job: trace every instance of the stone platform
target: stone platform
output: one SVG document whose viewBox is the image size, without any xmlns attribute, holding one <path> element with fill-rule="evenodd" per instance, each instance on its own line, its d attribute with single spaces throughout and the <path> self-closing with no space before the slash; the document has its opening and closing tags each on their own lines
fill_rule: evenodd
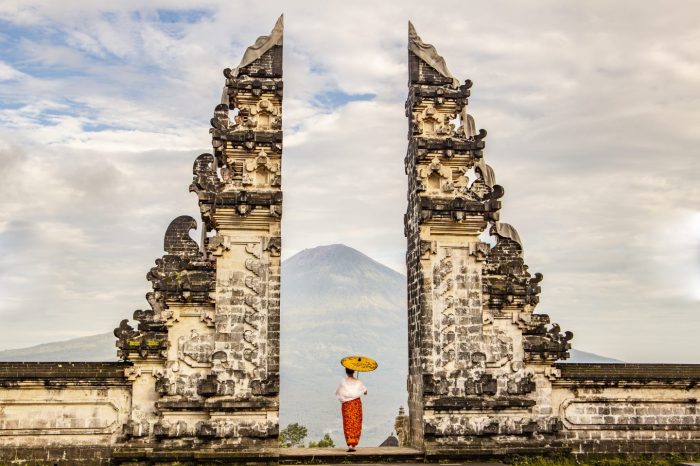
<svg viewBox="0 0 700 466">
<path fill-rule="evenodd" d="M 369 447 L 365 448 L 359 447 L 356 452 L 348 453 L 345 448 L 288 448 L 280 449 L 279 458 L 280 463 L 288 464 L 311 463 L 316 463 L 320 462 L 325 464 L 342 463 L 385 463 L 389 462 L 398 463 L 422 463 L 424 458 L 424 453 L 416 449 L 397 447 Z"/>
</svg>

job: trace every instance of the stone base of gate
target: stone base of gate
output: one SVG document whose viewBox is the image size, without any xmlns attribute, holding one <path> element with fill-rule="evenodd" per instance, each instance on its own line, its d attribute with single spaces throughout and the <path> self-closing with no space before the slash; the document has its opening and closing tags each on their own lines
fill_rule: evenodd
<svg viewBox="0 0 700 466">
<path fill-rule="evenodd" d="M 115 447 L 112 451 L 112 464 L 124 466 L 170 466 L 174 463 L 185 465 L 250 464 L 262 465 L 267 464 L 279 464 L 279 449 L 250 451 L 223 449 L 213 449 L 197 447 L 179 449 L 155 447 Z"/>
<path fill-rule="evenodd" d="M 539 445 L 533 440 L 531 444 L 518 443 L 514 444 L 492 445 L 485 445 L 480 447 L 460 448 L 440 448 L 434 449 L 428 448 L 424 453 L 424 461 L 428 463 L 468 461 L 474 461 L 478 460 L 491 461 L 503 458 L 517 456 L 541 456 L 564 455 L 571 453 L 571 448 L 567 447 L 546 445 Z"/>
<path fill-rule="evenodd" d="M 100 445 L 58 446 L 13 446 L 3 444 L 3 440 L 0 436 L 0 465 L 10 465 L 33 466 L 37 465 L 62 466 L 99 466 L 111 464 L 111 456 L 112 452 L 110 446 Z"/>
</svg>

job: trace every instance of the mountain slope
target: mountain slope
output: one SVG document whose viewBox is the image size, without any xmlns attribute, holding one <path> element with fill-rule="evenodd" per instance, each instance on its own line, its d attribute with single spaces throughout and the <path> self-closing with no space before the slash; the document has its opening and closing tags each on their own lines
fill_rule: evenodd
<svg viewBox="0 0 700 466">
<path fill-rule="evenodd" d="M 57 361 L 116 361 L 116 339 L 112 333 L 99 334 L 62 341 L 46 343 L 24 348 L 0 351 L 0 361 L 42 361 L 46 362 Z"/>
<path fill-rule="evenodd" d="M 560 362 L 567 363 L 623 363 L 624 361 L 603 356 L 593 353 L 572 349 L 570 352 L 571 355 L 569 359 Z"/>
</svg>

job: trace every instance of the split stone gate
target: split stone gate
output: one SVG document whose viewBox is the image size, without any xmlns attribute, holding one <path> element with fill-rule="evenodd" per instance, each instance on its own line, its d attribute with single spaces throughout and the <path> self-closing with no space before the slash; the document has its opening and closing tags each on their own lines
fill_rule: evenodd
<svg viewBox="0 0 700 466">
<path fill-rule="evenodd" d="M 147 293 L 148 309 L 134 311 L 135 328 L 125 318 L 115 331 L 121 363 L 0 363 L 0 460 L 94 464 L 110 462 L 137 464 L 181 460 L 274 461 L 278 459 L 280 293 L 283 48 L 282 17 L 271 32 L 247 49 L 238 68 L 223 70 L 226 78 L 222 100 L 211 119 L 212 151 L 195 158 L 191 191 L 198 196 L 203 234 L 199 244 L 190 237 L 198 222 L 186 215 L 173 220 L 165 233 L 164 254 L 147 274 L 154 291 Z M 572 333 L 564 332 L 545 315 L 535 313 L 542 275 L 529 273 L 516 229 L 499 219 L 503 191 L 484 155 L 486 130 L 477 130 L 467 105 L 472 82 L 455 79 L 434 47 L 423 42 L 409 23 L 408 50 L 408 147 L 405 164 L 409 190 L 404 232 L 407 238 L 410 444 L 428 459 L 566 450 L 579 453 L 700 452 L 699 367 L 694 365 L 634 365 L 556 364 L 567 357 Z M 480 240 L 485 230 L 496 240 L 494 245 Z"/>
</svg>

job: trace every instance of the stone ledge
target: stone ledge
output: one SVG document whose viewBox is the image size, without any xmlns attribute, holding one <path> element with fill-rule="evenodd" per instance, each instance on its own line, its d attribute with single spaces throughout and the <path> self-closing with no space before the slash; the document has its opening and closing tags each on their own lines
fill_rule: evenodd
<svg viewBox="0 0 700 466">
<path fill-rule="evenodd" d="M 269 144 L 282 143 L 283 134 L 281 130 L 257 131 L 253 130 L 231 130 L 221 134 L 218 138 L 235 143 L 255 142 L 256 143 Z M 276 150 L 272 152 L 280 152 Z"/>
<path fill-rule="evenodd" d="M 600 457 L 636 454 L 643 455 L 660 455 L 677 454 L 690 456 L 700 454 L 700 440 L 670 440 L 666 439 L 658 440 L 632 440 L 620 439 L 604 440 L 598 439 L 594 440 L 573 442 L 567 442 L 574 455 L 584 457 Z"/>
<path fill-rule="evenodd" d="M 168 400 L 164 401 L 157 401 L 155 406 L 159 409 L 176 411 L 181 410 L 189 410 L 193 409 L 202 410 L 209 412 L 228 412 L 245 411 L 263 409 L 276 409 L 278 405 L 276 402 L 267 400 L 254 400 L 244 401 L 222 400 L 213 401 L 197 400 Z"/>
<path fill-rule="evenodd" d="M 558 363 L 554 366 L 561 371 L 561 378 L 554 381 L 555 385 L 573 382 L 601 382 L 609 384 L 630 382 L 637 383 L 659 382 L 667 384 L 683 383 L 693 385 L 700 384 L 700 364 L 606 364 L 584 363 Z"/>
<path fill-rule="evenodd" d="M 174 401 L 157 401 L 155 404 L 156 408 L 160 410 L 171 410 L 175 411 L 179 410 L 202 409 L 204 405 L 204 401 L 198 400 L 178 400 Z"/>
<path fill-rule="evenodd" d="M 0 362 L 0 381 L 7 380 L 12 380 L 16 381 L 23 380 L 54 379 L 111 379 L 126 380 L 124 370 L 133 364 L 126 362 Z"/>
<path fill-rule="evenodd" d="M 215 411 L 219 412 L 228 411 L 243 411 L 263 409 L 277 409 L 279 405 L 277 402 L 272 400 L 259 399 L 257 400 L 239 401 L 225 400 L 207 401 L 205 404 L 205 409 L 209 411 Z"/>
<path fill-rule="evenodd" d="M 414 138 L 418 149 L 422 149 L 430 151 L 437 151 L 447 149 L 451 149 L 461 155 L 472 155 L 472 151 L 482 151 L 485 147 L 485 142 L 481 140 L 467 140 L 459 137 L 439 138 L 424 137 L 417 134 Z"/>
<path fill-rule="evenodd" d="M 514 397 L 494 397 L 490 399 L 479 397 L 444 397 L 442 398 L 432 399 L 426 402 L 425 409 L 432 409 L 437 411 L 452 410 L 495 410 L 517 408 L 523 409 L 532 407 L 537 403 L 533 400 Z"/>
</svg>

